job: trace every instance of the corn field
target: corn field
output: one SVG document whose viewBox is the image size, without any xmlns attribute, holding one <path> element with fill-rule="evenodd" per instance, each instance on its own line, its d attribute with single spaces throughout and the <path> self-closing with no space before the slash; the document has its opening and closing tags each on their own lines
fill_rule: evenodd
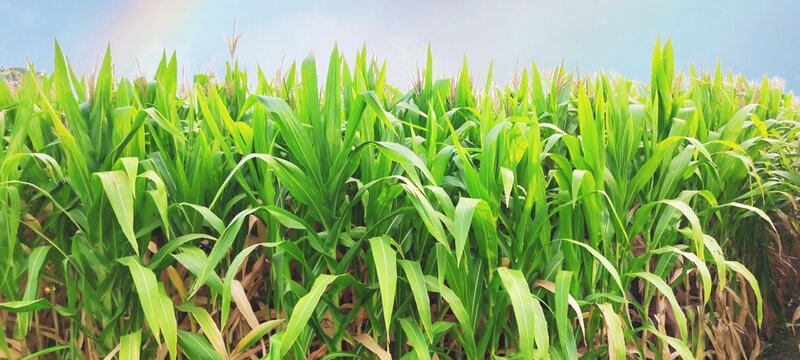
<svg viewBox="0 0 800 360">
<path fill-rule="evenodd" d="M 245 71 L 232 59 L 222 79 L 206 73 L 180 82 L 176 55 L 163 57 L 153 79 L 115 77 L 109 50 L 95 75 L 77 76 L 56 43 L 54 71 L 46 75 L 31 67 L 15 86 L 0 81 L 0 324 L 0 358 L 141 359 L 556 359 L 633 358 L 652 359 L 753 358 L 765 347 L 758 335 L 764 305 L 763 286 L 748 261 L 778 238 L 778 218 L 791 218 L 800 184 L 797 162 L 800 110 L 791 94 L 767 80 L 754 83 L 731 73 L 675 70 L 671 44 L 654 46 L 650 83 L 635 82 L 613 72 L 579 77 L 561 65 L 544 72 L 532 64 L 507 84 L 495 85 L 490 68 L 484 82 L 471 77 L 466 61 L 457 77 L 436 77 L 431 55 L 408 91 L 386 83 L 386 66 L 360 50 L 351 65 L 335 48 L 322 79 L 312 56 L 273 77 Z"/>
</svg>

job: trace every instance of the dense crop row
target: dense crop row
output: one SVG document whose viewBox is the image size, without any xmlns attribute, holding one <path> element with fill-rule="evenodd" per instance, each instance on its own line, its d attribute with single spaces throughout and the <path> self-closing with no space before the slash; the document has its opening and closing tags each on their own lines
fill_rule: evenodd
<svg viewBox="0 0 800 360">
<path fill-rule="evenodd" d="M 0 81 L 0 237 L 0 324 L 0 358 L 43 352 L 62 358 L 191 358 L 468 358 L 609 358 L 732 357 L 757 353 L 760 347 L 755 331 L 762 319 L 762 297 L 755 277 L 737 259 L 741 253 L 765 247 L 770 238 L 740 234 L 775 232 L 770 216 L 792 205 L 800 182 L 796 169 L 799 111 L 791 96 L 766 81 L 757 85 L 731 74 L 674 73 L 671 46 L 655 46 L 649 86 L 606 73 L 579 79 L 560 66 L 545 75 L 533 65 L 505 87 L 475 84 L 465 65 L 457 79 L 434 79 L 431 57 L 411 91 L 403 92 L 385 83 L 385 69 L 359 52 L 352 67 L 334 49 L 326 79 L 318 79 L 313 57 L 270 81 L 259 71 L 254 82 L 232 61 L 223 80 L 200 74 L 185 88 L 179 87 L 176 58 L 163 58 L 153 81 L 114 79 L 109 54 L 94 77 L 76 77 L 57 46 L 52 75 L 29 73 L 12 90 Z"/>
</svg>

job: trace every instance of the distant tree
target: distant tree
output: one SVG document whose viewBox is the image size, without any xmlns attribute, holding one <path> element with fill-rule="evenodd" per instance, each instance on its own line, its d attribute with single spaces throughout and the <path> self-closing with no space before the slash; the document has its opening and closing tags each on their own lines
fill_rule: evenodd
<svg viewBox="0 0 800 360">
<path fill-rule="evenodd" d="M 26 70 L 26 69 L 18 67 L 0 67 L 0 77 L 5 78 L 5 82 L 6 81 L 13 85 L 17 85 L 20 81 Z"/>
</svg>

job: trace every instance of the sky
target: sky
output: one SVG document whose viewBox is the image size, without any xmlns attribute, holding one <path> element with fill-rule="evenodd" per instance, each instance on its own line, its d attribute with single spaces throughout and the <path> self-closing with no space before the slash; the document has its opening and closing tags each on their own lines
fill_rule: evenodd
<svg viewBox="0 0 800 360">
<path fill-rule="evenodd" d="M 380 60 L 387 60 L 387 76 L 395 86 L 408 87 L 416 70 L 424 65 L 428 45 L 432 46 L 435 73 L 442 75 L 456 75 L 466 55 L 471 72 L 482 77 L 493 62 L 496 81 L 507 81 L 516 71 L 533 63 L 546 68 L 562 63 L 583 74 L 612 69 L 637 80 L 649 80 L 650 57 L 657 37 L 672 39 L 677 66 L 713 69 L 719 60 L 725 68 L 744 73 L 748 78 L 759 79 L 765 75 L 783 77 L 788 88 L 800 94 L 800 41 L 797 28 L 800 0 L 657 1 L 636 0 L 579 1 L 453 0 L 427 1 L 340 0 L 336 1 L 154 0 L 0 0 L 0 66 L 22 66 L 29 60 L 39 69 L 48 70 L 53 67 L 53 42 L 56 38 L 78 73 L 89 73 L 99 64 L 106 46 L 110 43 L 117 75 L 152 75 L 163 51 L 177 51 L 180 69 L 188 79 L 195 73 L 222 69 L 229 58 L 225 38 L 236 22 L 236 33 L 241 34 L 236 57 L 247 69 L 254 70 L 259 64 L 267 74 L 314 53 L 321 72 L 335 43 L 349 60 L 363 44 Z"/>
</svg>

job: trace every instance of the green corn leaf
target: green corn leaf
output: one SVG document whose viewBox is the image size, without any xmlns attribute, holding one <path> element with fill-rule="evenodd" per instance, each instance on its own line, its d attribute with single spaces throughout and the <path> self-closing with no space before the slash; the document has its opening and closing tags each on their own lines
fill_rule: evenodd
<svg viewBox="0 0 800 360">
<path fill-rule="evenodd" d="M 654 334 L 659 338 L 667 342 L 668 345 L 675 349 L 677 354 L 684 360 L 689 360 L 695 358 L 685 342 L 670 336 L 664 334 L 656 329 L 653 325 L 649 324 L 644 324 L 641 328 Z"/>
<path fill-rule="evenodd" d="M 679 303 L 675 297 L 674 293 L 668 284 L 663 280 L 654 274 L 647 272 L 636 272 L 628 275 L 631 276 L 640 277 L 655 286 L 667 299 L 672 309 L 677 321 L 682 339 L 688 339 L 687 324 L 686 316 L 681 308 Z"/>
<path fill-rule="evenodd" d="M 569 358 L 577 358 L 577 348 L 572 327 L 568 315 L 569 303 L 568 303 L 572 272 L 566 271 L 560 271 L 556 277 L 555 288 L 555 314 L 556 322 L 562 353 Z"/>
<path fill-rule="evenodd" d="M 605 257 L 596 250 L 588 245 L 574 240 L 568 239 L 563 239 L 561 240 L 566 241 L 582 247 L 588 251 L 591 255 L 597 259 L 610 275 L 622 293 L 625 294 L 625 290 L 624 290 L 620 276 L 613 264 Z"/>
<path fill-rule="evenodd" d="M 290 317 L 286 327 L 280 339 L 279 358 L 283 358 L 287 354 L 302 331 L 305 328 L 326 288 L 338 278 L 338 276 L 323 274 L 318 276 L 308 293 L 298 300 Z"/>
<path fill-rule="evenodd" d="M 232 354 L 241 354 L 260 340 L 268 333 L 284 323 L 284 319 L 278 319 L 272 320 L 263 323 L 254 329 L 253 329 L 245 336 L 242 339 L 237 345 Z"/>
<path fill-rule="evenodd" d="M 141 265 L 137 257 L 130 256 L 116 260 L 120 263 L 128 267 L 136 289 L 141 307 L 142 312 L 148 325 L 153 333 L 154 336 L 160 343 L 161 325 L 164 321 L 162 313 L 162 303 L 159 294 L 158 283 L 154 273 L 149 269 Z"/>
<path fill-rule="evenodd" d="M 526 281 L 522 273 L 518 270 L 512 270 L 501 266 L 497 271 L 511 301 L 513 307 L 519 335 L 519 345 L 521 354 L 525 358 L 536 358 L 548 353 L 549 340 L 547 332 L 547 325 L 544 321 L 544 317 L 538 302 L 531 294 Z M 537 350 L 535 345 L 539 345 Z"/>
<path fill-rule="evenodd" d="M 411 289 L 422 324 L 428 335 L 428 340 L 432 340 L 432 320 L 430 306 L 430 300 L 423 273 L 419 263 L 417 262 L 405 260 L 399 260 L 398 262 L 403 269 L 405 275 Z"/>
<path fill-rule="evenodd" d="M 71 347 L 68 345 L 56 345 L 58 346 L 53 346 L 34 352 L 23 357 L 19 358 L 19 360 L 27 360 L 38 359 L 48 354 L 68 349 Z"/>
<path fill-rule="evenodd" d="M 759 326 L 761 326 L 763 318 L 763 301 L 761 292 L 759 284 L 755 277 L 745 266 L 738 262 L 734 261 L 726 261 L 727 266 L 732 270 L 742 275 L 747 281 L 752 288 L 752 290 L 755 295 L 757 301 L 756 305 L 757 315 L 757 321 Z"/>
<path fill-rule="evenodd" d="M 672 252 L 682 256 L 693 263 L 700 274 L 703 288 L 703 303 L 706 304 L 710 298 L 713 284 L 711 274 L 705 263 L 698 257 L 694 254 L 689 252 L 683 251 L 673 246 L 668 246 L 652 251 L 652 253 L 657 254 L 668 252 Z"/>
<path fill-rule="evenodd" d="M 606 333 L 608 342 L 609 352 L 609 358 L 619 360 L 626 359 L 627 353 L 625 343 L 625 335 L 620 317 L 610 304 L 604 303 L 597 305 L 603 315 L 605 322 Z"/>
<path fill-rule="evenodd" d="M 120 347 L 119 356 L 120 360 L 140 360 L 141 342 L 141 331 L 136 331 L 131 333 L 124 335 L 120 338 Z"/>
<path fill-rule="evenodd" d="M 195 321 L 199 324 L 201 329 L 216 352 L 224 358 L 228 356 L 226 346 L 219 328 L 217 326 L 212 318 L 205 309 L 190 303 L 183 303 L 177 307 L 179 310 L 190 314 Z"/>
<path fill-rule="evenodd" d="M 420 328 L 417 323 L 407 318 L 401 318 L 399 321 L 407 337 L 408 337 L 417 359 L 424 360 L 430 360 L 431 358 L 427 341 Z"/>
<path fill-rule="evenodd" d="M 208 263 L 208 258 L 203 250 L 197 247 L 191 246 L 183 246 L 181 252 L 171 256 L 199 279 L 203 275 L 203 270 Z M 223 283 L 217 275 L 213 271 L 207 274 L 202 284 L 209 286 L 213 293 L 218 294 L 223 291 Z"/>
<path fill-rule="evenodd" d="M 382 303 L 382 309 L 384 317 L 385 332 L 389 333 L 393 312 L 397 282 L 397 272 L 396 253 L 391 246 L 391 240 L 387 237 L 384 236 L 380 237 L 374 237 L 369 240 L 372 255 L 378 279 Z"/>
<path fill-rule="evenodd" d="M 118 171 L 112 171 L 108 172 L 101 172 L 93 174 L 100 180 L 103 190 L 111 206 L 121 228 L 132 248 L 135 254 L 139 255 L 139 245 L 136 239 L 134 228 L 134 202 L 132 190 L 127 180 L 124 172 Z"/>
<path fill-rule="evenodd" d="M 412 180 L 415 180 L 416 184 L 421 184 L 419 179 L 417 177 L 415 169 L 419 169 L 425 177 L 432 185 L 436 185 L 435 180 L 427 167 L 421 159 L 411 150 L 399 144 L 388 142 L 375 142 L 375 144 L 384 156 L 401 165 Z"/>
<path fill-rule="evenodd" d="M 189 359 L 199 359 L 220 360 L 225 359 L 217 353 L 211 345 L 206 337 L 200 334 L 179 330 L 179 336 L 178 341 L 182 351 Z"/>
<path fill-rule="evenodd" d="M 190 297 L 194 296 L 200 288 L 201 285 L 207 281 L 210 277 L 214 278 L 213 282 L 217 287 L 219 278 L 213 274 L 214 270 L 219 263 L 225 256 L 230 249 L 238 234 L 245 219 L 260 209 L 254 208 L 243 211 L 236 215 L 230 223 L 220 235 L 209 254 L 207 259 L 202 263 L 202 267 L 194 283 L 190 292 Z"/>
<path fill-rule="evenodd" d="M 297 159 L 301 166 L 310 174 L 312 178 L 320 179 L 320 161 L 317 155 L 312 138 L 294 112 L 284 100 L 278 98 L 263 96 L 257 96 L 260 101 L 272 115 L 279 127 L 282 135 L 292 153 Z"/>
<path fill-rule="evenodd" d="M 32 309 L 42 305 L 41 303 L 38 303 L 39 278 L 48 253 L 51 247 L 49 246 L 41 246 L 33 249 L 28 257 L 27 271 L 28 277 L 22 299 L 22 303 L 16 303 L 27 309 Z M 23 336 L 29 331 L 29 325 L 32 315 L 29 311 L 20 312 L 17 318 L 15 333 L 18 338 Z"/>
<path fill-rule="evenodd" d="M 466 351 L 469 358 L 476 357 L 476 351 L 474 338 L 474 331 L 472 327 L 472 318 L 470 314 L 467 310 L 462 301 L 455 292 L 444 284 L 440 284 L 438 280 L 432 277 L 426 276 L 426 284 L 428 288 L 436 292 L 439 292 L 443 299 L 449 304 L 452 311 L 459 323 L 464 334 L 467 348 Z"/>
<path fill-rule="evenodd" d="M 0 310 L 16 313 L 20 313 L 33 312 L 50 308 L 51 306 L 49 302 L 45 299 L 40 299 L 33 300 L 26 300 L 12 301 L 4 302 L 0 303 Z"/>
<path fill-rule="evenodd" d="M 457 262 L 459 265 L 464 254 L 464 250 L 476 207 L 482 200 L 469 198 L 460 198 L 455 208 L 454 229 L 455 247 Z"/>
<path fill-rule="evenodd" d="M 175 314 L 174 304 L 166 292 L 163 284 L 159 284 L 159 285 L 155 299 L 159 306 L 158 319 L 160 322 L 159 327 L 166 343 L 170 356 L 173 360 L 177 358 L 177 337 L 178 333 L 177 326 L 178 326 Z"/>
<path fill-rule="evenodd" d="M 181 203 L 176 206 L 183 207 L 185 206 L 193 209 L 198 212 L 202 216 L 206 223 L 210 226 L 220 235 L 225 229 L 225 225 L 223 221 L 207 207 L 189 203 Z"/>
</svg>

